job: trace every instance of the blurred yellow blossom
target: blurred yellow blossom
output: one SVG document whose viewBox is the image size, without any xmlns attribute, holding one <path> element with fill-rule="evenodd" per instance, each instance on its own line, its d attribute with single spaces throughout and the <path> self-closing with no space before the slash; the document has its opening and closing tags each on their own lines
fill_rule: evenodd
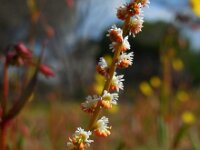
<svg viewBox="0 0 200 150">
<path fill-rule="evenodd" d="M 109 66 L 112 62 L 112 57 L 109 55 L 105 55 L 104 58 L 108 64 Z"/>
<path fill-rule="evenodd" d="M 200 0 L 190 0 L 192 11 L 193 9 L 194 14 L 200 17 Z"/>
<path fill-rule="evenodd" d="M 189 111 L 187 111 L 183 113 L 182 116 L 182 121 L 187 124 L 193 124 L 196 120 L 196 119 L 193 113 Z"/>
<path fill-rule="evenodd" d="M 151 96 L 153 93 L 153 91 L 150 85 L 148 84 L 150 83 L 143 81 L 145 82 L 141 82 L 139 86 L 140 91 L 146 96 Z"/>
<path fill-rule="evenodd" d="M 184 102 L 188 100 L 189 98 L 189 96 L 187 92 L 181 90 L 177 92 L 176 97 L 179 101 Z"/>
<path fill-rule="evenodd" d="M 104 86 L 105 78 L 99 74 L 96 73 L 95 77 L 95 81 L 94 88 L 95 92 L 99 95 L 102 93 Z"/>
<path fill-rule="evenodd" d="M 119 110 L 119 106 L 117 105 L 113 105 L 111 109 L 108 109 L 108 111 L 112 114 L 116 114 Z"/>
<path fill-rule="evenodd" d="M 181 59 L 177 58 L 172 61 L 172 65 L 174 70 L 179 71 L 183 70 L 184 66 L 183 61 Z"/>
<path fill-rule="evenodd" d="M 150 82 L 151 86 L 155 88 L 159 88 L 161 84 L 161 81 L 159 77 L 155 76 L 153 76 L 150 80 Z"/>
</svg>

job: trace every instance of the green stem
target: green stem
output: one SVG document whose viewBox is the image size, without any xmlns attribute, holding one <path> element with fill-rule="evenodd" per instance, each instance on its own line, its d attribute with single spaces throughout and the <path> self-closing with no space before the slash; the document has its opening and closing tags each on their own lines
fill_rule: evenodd
<svg viewBox="0 0 200 150">
<path fill-rule="evenodd" d="M 186 124 L 183 124 L 178 131 L 175 136 L 172 147 L 173 150 L 176 150 L 179 144 L 182 139 L 187 133 L 190 126 Z"/>
</svg>

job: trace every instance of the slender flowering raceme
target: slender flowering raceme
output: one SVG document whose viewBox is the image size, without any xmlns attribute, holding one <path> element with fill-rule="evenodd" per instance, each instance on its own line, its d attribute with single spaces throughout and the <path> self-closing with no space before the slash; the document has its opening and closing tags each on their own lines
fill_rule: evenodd
<svg viewBox="0 0 200 150">
<path fill-rule="evenodd" d="M 131 49 L 128 39 L 128 35 L 133 35 L 133 37 L 141 31 L 143 26 L 142 8 L 149 5 L 149 0 L 131 0 L 130 2 L 125 4 L 121 6 L 117 9 L 117 14 L 116 14 L 119 19 L 123 21 L 123 25 L 122 29 L 117 27 L 116 25 L 112 26 L 108 31 L 107 35 L 111 41 L 110 48 L 114 54 L 113 55 L 112 63 L 108 65 L 104 58 L 102 56 L 97 65 L 96 69 L 98 73 L 102 75 L 105 79 L 105 85 L 102 92 L 101 96 L 87 96 L 86 101 L 81 104 L 81 107 L 84 112 L 91 113 L 91 119 L 89 124 L 88 129 L 93 132 L 87 132 L 80 128 L 78 130 L 73 137 L 69 139 L 68 146 L 69 150 L 84 150 L 94 141 L 88 140 L 82 140 L 84 139 L 88 139 L 91 134 L 94 133 L 99 136 L 106 137 L 111 134 L 108 118 L 104 116 L 99 119 L 100 113 L 103 109 L 110 109 L 113 105 L 117 105 L 118 97 L 119 97 L 118 92 L 124 89 L 123 80 L 124 82 L 124 75 L 117 75 L 116 69 L 127 68 L 133 64 L 133 52 L 126 53 L 126 51 Z"/>
</svg>

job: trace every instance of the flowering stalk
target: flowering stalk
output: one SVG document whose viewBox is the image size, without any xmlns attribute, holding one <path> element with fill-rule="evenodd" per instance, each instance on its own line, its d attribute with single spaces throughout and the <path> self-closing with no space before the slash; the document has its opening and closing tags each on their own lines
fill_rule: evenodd
<svg viewBox="0 0 200 150">
<path fill-rule="evenodd" d="M 90 144 L 94 140 L 88 140 L 90 135 L 94 133 L 99 136 L 105 137 L 111 134 L 111 127 L 107 125 L 109 122 L 108 118 L 104 116 L 99 119 L 100 114 L 102 109 L 109 109 L 113 107 L 111 106 L 117 104 L 119 90 L 123 90 L 124 86 L 123 85 L 123 75 L 117 75 L 116 71 L 117 69 L 126 68 L 132 65 L 133 56 L 133 52 L 127 53 L 126 51 L 130 50 L 130 45 L 128 41 L 128 36 L 133 34 L 133 37 L 141 31 L 143 22 L 142 11 L 141 9 L 149 4 L 149 0 L 132 0 L 124 5 L 120 6 L 117 10 L 117 17 L 124 22 L 123 29 L 118 28 L 114 25 L 108 32 L 107 36 L 109 37 L 111 41 L 110 48 L 114 54 L 111 65 L 109 66 L 104 58 L 102 57 L 99 62 L 96 68 L 98 73 L 104 76 L 106 80 L 102 93 L 100 96 L 95 95 L 87 97 L 85 102 L 81 104 L 82 111 L 92 114 L 92 116 L 88 128 L 88 133 L 81 128 L 78 128 L 72 138 L 69 138 L 69 142 L 67 144 L 69 150 L 83 150 L 87 149 Z M 80 132 L 80 129 L 83 130 L 82 134 L 76 134 Z M 88 138 L 82 138 L 86 136 Z"/>
<path fill-rule="evenodd" d="M 36 65 L 34 66 L 36 67 L 34 75 L 32 77 L 29 82 L 26 86 L 25 90 L 20 94 L 19 98 L 17 98 L 16 102 L 12 105 L 10 109 L 7 110 L 8 97 L 9 93 L 9 75 L 8 68 L 11 66 L 19 67 L 21 66 L 25 66 L 29 67 L 33 66 L 32 59 L 32 53 L 23 43 L 19 43 L 15 45 L 8 51 L 6 51 L 5 61 L 4 64 L 3 85 L 3 89 L 2 98 L 0 101 L 0 149 L 2 150 L 6 150 L 6 137 L 7 133 L 6 130 L 9 126 L 9 122 L 13 120 L 19 113 L 24 107 L 27 102 L 32 95 L 36 85 L 37 81 L 38 73 L 39 71 L 43 74 L 47 76 L 53 76 L 54 74 L 52 70 L 45 65 L 41 65 L 41 60 L 43 56 L 44 48 L 42 51 L 39 59 Z"/>
</svg>

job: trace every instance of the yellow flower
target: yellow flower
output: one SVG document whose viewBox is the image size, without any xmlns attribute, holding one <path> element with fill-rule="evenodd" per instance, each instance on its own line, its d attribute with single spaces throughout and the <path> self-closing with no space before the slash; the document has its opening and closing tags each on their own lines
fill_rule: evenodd
<svg viewBox="0 0 200 150">
<path fill-rule="evenodd" d="M 176 96 L 176 97 L 179 101 L 184 102 L 188 100 L 189 98 L 189 96 L 187 92 L 183 91 L 178 91 L 177 95 Z"/>
<path fill-rule="evenodd" d="M 197 15 L 199 18 L 200 16 L 200 0 L 190 0 L 192 10 L 196 16 Z"/>
<path fill-rule="evenodd" d="M 184 65 L 181 59 L 177 58 L 172 61 L 172 65 L 174 70 L 179 71 L 183 70 L 184 66 Z"/>
<path fill-rule="evenodd" d="M 116 114 L 119 110 L 119 106 L 117 105 L 113 105 L 113 107 L 112 108 L 108 110 L 111 114 Z"/>
<path fill-rule="evenodd" d="M 111 65 L 112 61 L 112 57 L 109 55 L 105 55 L 104 58 L 108 64 L 109 65 Z"/>
<path fill-rule="evenodd" d="M 101 94 L 103 90 L 104 86 L 105 78 L 102 76 L 98 74 L 95 75 L 95 80 L 96 80 L 94 85 L 94 89 L 97 94 Z"/>
<path fill-rule="evenodd" d="M 153 76 L 150 80 L 150 82 L 151 86 L 155 88 L 159 88 L 161 84 L 161 81 L 159 77 L 155 76 Z"/>
<path fill-rule="evenodd" d="M 189 111 L 187 111 L 183 113 L 182 116 L 182 121 L 186 124 L 193 124 L 196 120 L 196 119 L 193 113 Z"/>
<path fill-rule="evenodd" d="M 141 83 L 139 87 L 142 93 L 146 96 L 151 96 L 153 93 L 153 91 L 151 87 L 148 83 L 144 81 L 144 82 Z"/>
</svg>

